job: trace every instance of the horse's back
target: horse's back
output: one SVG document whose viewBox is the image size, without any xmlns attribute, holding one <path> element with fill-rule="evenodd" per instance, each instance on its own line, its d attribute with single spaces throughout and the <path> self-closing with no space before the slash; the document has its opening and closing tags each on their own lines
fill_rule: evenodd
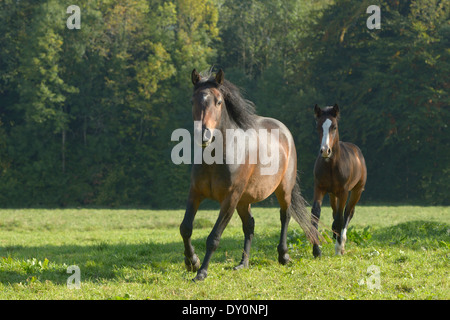
<svg viewBox="0 0 450 320">
<path fill-rule="evenodd" d="M 265 165 L 262 164 L 260 158 L 255 169 L 250 177 L 243 195 L 244 200 L 252 203 L 261 201 L 265 199 L 277 189 L 280 184 L 287 183 L 286 187 L 291 191 L 295 183 L 296 172 L 297 168 L 297 156 L 294 141 L 291 133 L 287 127 L 280 121 L 272 118 L 264 117 L 258 117 L 255 130 L 259 133 L 260 144 L 262 134 L 261 129 L 267 130 L 267 135 L 271 134 L 271 140 L 273 136 L 273 130 L 278 130 L 278 155 L 275 169 L 267 174 L 262 174 L 262 169 Z M 286 176 L 291 177 L 288 182 L 285 178 Z M 267 150 L 265 151 L 272 152 Z"/>
<path fill-rule="evenodd" d="M 296 173 L 297 155 L 294 140 L 292 135 L 289 129 L 280 121 L 276 119 L 267 117 L 259 117 L 257 123 L 258 129 L 266 129 L 269 131 L 274 130 L 278 130 L 278 134 L 280 153 L 280 157 L 285 159 L 289 168 L 285 169 L 295 170 Z M 283 166 L 280 162 L 280 170 Z M 295 164 L 295 168 L 291 166 Z"/>
<path fill-rule="evenodd" d="M 257 123 L 258 129 L 267 129 L 268 131 L 279 129 L 279 138 L 283 146 L 288 148 L 287 152 L 292 153 L 292 150 L 295 150 L 295 146 L 294 142 L 293 137 L 289 129 L 280 121 L 276 119 L 268 117 L 258 117 Z"/>
</svg>

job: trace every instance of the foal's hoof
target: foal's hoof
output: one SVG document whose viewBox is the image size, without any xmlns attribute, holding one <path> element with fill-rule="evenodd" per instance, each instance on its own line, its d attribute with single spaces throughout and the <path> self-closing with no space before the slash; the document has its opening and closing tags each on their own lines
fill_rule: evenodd
<svg viewBox="0 0 450 320">
<path fill-rule="evenodd" d="M 193 282 L 202 281 L 206 279 L 207 275 L 207 271 L 205 270 L 199 270 L 196 277 L 193 279 L 192 280 Z"/>
<path fill-rule="evenodd" d="M 292 261 L 291 260 L 289 254 L 285 253 L 287 254 L 279 255 L 279 256 L 278 260 L 280 264 L 285 265 Z"/>
<path fill-rule="evenodd" d="M 187 271 L 195 272 L 196 271 L 200 268 L 200 261 L 197 255 L 194 254 L 192 257 L 193 258 L 189 258 L 185 257 L 185 264 Z"/>
<path fill-rule="evenodd" d="M 247 261 L 241 261 L 240 264 L 235 267 L 234 266 L 234 270 L 239 270 L 243 269 L 248 268 L 249 264 L 249 262 Z"/>
<path fill-rule="evenodd" d="M 321 251 L 318 245 L 314 245 L 313 248 L 313 256 L 316 258 L 320 258 L 321 256 Z"/>
<path fill-rule="evenodd" d="M 335 255 L 344 255 L 345 251 L 344 247 L 344 243 L 342 241 L 341 245 L 338 241 L 336 241 L 335 246 Z"/>
</svg>

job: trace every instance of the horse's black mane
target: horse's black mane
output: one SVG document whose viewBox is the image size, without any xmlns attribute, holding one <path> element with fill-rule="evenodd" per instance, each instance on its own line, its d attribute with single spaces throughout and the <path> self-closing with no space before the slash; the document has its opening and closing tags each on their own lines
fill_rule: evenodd
<svg viewBox="0 0 450 320">
<path fill-rule="evenodd" d="M 214 77 L 211 76 L 204 78 L 195 85 L 194 90 L 195 91 L 201 88 L 213 87 L 220 91 L 224 98 L 227 111 L 230 118 L 239 128 L 246 129 L 254 127 L 256 116 L 255 106 L 254 103 L 242 97 L 239 88 L 230 82 L 226 80 L 221 84 L 217 83 Z"/>
</svg>

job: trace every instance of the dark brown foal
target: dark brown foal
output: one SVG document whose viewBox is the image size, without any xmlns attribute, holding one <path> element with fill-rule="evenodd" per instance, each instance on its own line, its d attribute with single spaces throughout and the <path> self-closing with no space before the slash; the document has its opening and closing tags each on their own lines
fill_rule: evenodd
<svg viewBox="0 0 450 320">
<path fill-rule="evenodd" d="M 316 105 L 314 109 L 317 125 L 317 129 L 321 143 L 319 154 L 316 160 L 314 170 L 314 200 L 312 210 L 312 214 L 315 218 L 313 224 L 317 227 L 320 216 L 322 201 L 325 194 L 329 193 L 330 197 L 330 202 L 333 212 L 333 219 L 332 230 L 336 239 L 335 254 L 340 255 L 344 253 L 344 249 L 348 225 L 353 216 L 355 210 L 355 206 L 359 200 L 366 184 L 367 172 L 365 161 L 360 149 L 352 143 L 339 141 L 338 123 L 339 117 L 339 108 L 337 104 L 333 106 L 322 109 Z M 318 244 L 313 244 L 313 254 L 316 258 L 322 254 Z M 347 202 L 350 192 L 350 198 Z"/>
</svg>

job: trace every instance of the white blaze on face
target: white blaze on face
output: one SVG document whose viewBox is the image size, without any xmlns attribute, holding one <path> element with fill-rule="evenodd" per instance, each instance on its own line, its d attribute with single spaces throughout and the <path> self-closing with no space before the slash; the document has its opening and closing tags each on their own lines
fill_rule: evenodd
<svg viewBox="0 0 450 320">
<path fill-rule="evenodd" d="M 207 92 L 202 96 L 203 103 L 206 103 L 207 99 L 209 98 L 210 94 L 211 93 Z"/>
<path fill-rule="evenodd" d="M 323 136 L 321 144 L 321 148 L 322 150 L 326 150 L 329 148 L 330 138 L 329 130 L 332 123 L 333 122 L 329 119 L 328 119 L 323 123 L 322 127 L 323 131 Z"/>
</svg>

